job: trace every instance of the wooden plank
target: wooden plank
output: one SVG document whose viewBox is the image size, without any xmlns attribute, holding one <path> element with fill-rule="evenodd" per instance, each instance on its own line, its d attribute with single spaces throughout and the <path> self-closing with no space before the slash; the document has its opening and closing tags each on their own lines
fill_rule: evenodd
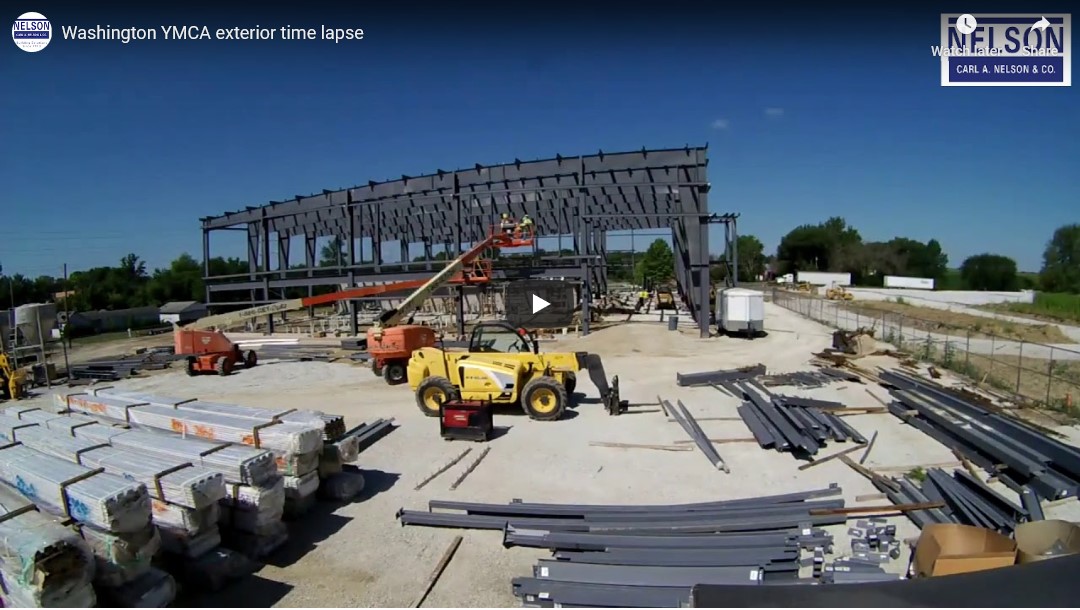
<svg viewBox="0 0 1080 610">
<path fill-rule="evenodd" d="M 462 535 L 457 535 L 446 550 L 430 576 L 422 593 L 411 607 L 415 608 L 419 608 L 426 599 L 428 595 L 436 583 L 455 554 L 463 539 Z"/>
<path fill-rule="evenodd" d="M 873 434 L 871 439 L 866 448 L 866 450 L 859 460 L 859 464 L 865 464 L 866 461 L 878 437 L 878 431 L 875 430 L 874 434 Z"/>
<path fill-rule="evenodd" d="M 757 439 L 750 437 L 741 437 L 743 438 L 707 439 L 711 442 L 717 444 L 746 443 L 756 443 Z M 674 441 L 677 444 L 682 444 L 695 443 L 694 439 L 681 439 Z"/>
<path fill-rule="evenodd" d="M 668 445 L 642 444 L 609 442 L 591 441 L 588 445 L 596 447 L 603 447 L 629 449 L 645 449 L 669 451 L 693 451 L 694 447 L 683 445 Z"/>
<path fill-rule="evenodd" d="M 855 462 L 845 455 L 839 457 L 844 463 L 854 470 L 872 481 L 877 482 L 896 492 L 900 491 L 899 485 L 893 481 Z"/>
<path fill-rule="evenodd" d="M 892 505 L 884 505 L 860 507 L 810 509 L 809 515 L 835 515 L 881 513 L 906 512 L 942 508 L 945 506 L 945 502 L 925 502 L 921 503 L 916 503 Z"/>
<path fill-rule="evenodd" d="M 863 445 L 856 445 L 822 458 L 813 461 L 799 466 L 798 470 L 802 471 L 810 468 L 822 463 L 830 461 L 834 459 L 840 458 L 863 448 Z"/>
</svg>

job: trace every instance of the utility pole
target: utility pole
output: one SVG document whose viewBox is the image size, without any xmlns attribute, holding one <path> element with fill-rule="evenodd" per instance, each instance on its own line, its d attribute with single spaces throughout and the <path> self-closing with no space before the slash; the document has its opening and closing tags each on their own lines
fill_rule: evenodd
<svg viewBox="0 0 1080 610">
<path fill-rule="evenodd" d="M 69 381 L 71 380 L 68 356 L 68 347 L 67 343 L 70 330 L 69 326 L 68 295 L 69 290 L 68 285 L 67 263 L 63 264 L 63 282 L 62 286 L 64 314 L 64 326 L 61 332 L 61 341 L 63 353 L 65 369 L 65 375 Z"/>
</svg>

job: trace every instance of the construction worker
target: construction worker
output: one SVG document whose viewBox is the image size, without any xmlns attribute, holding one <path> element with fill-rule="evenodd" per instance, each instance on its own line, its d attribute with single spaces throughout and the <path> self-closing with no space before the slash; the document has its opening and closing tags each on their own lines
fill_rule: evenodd
<svg viewBox="0 0 1080 610">
<path fill-rule="evenodd" d="M 650 300 L 650 296 L 648 291 L 643 290 L 638 293 L 638 299 L 635 308 L 636 312 L 640 311 L 643 306 Z"/>
<path fill-rule="evenodd" d="M 512 217 L 507 213 L 501 213 L 501 229 L 509 235 L 513 235 L 512 234 L 516 226 L 516 224 Z"/>
<path fill-rule="evenodd" d="M 518 225 L 514 228 L 514 239 L 522 239 L 523 235 L 527 235 L 529 230 L 532 226 L 533 222 L 529 215 L 525 214 Z"/>
</svg>

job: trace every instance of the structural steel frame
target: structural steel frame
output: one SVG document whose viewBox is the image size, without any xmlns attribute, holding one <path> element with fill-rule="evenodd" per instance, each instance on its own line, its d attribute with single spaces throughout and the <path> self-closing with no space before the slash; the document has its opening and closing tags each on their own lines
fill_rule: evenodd
<svg viewBox="0 0 1080 610">
<path fill-rule="evenodd" d="M 607 289 L 606 257 L 608 232 L 671 229 L 678 292 L 699 325 L 702 337 L 709 334 L 709 224 L 725 223 L 725 264 L 729 286 L 737 283 L 736 214 L 711 214 L 708 206 L 707 147 L 687 147 L 676 149 L 657 149 L 556 158 L 437 172 L 305 196 L 201 219 L 207 306 L 248 305 L 270 302 L 289 288 L 343 285 L 398 281 L 431 275 L 446 262 L 431 259 L 437 246 L 452 259 L 483 238 L 503 212 L 517 218 L 527 213 L 534 219 L 537 238 L 558 238 L 560 251 L 565 236 L 572 240 L 573 256 L 535 255 L 527 267 L 502 268 L 496 263 L 495 278 L 559 277 L 581 281 L 583 332 L 587 333 L 591 298 Z M 224 230 L 247 231 L 247 274 L 210 276 L 211 233 Z M 319 267 L 317 241 L 321 237 L 342 238 L 345 250 L 341 266 Z M 290 242 L 302 236 L 304 247 L 304 267 L 290 270 Z M 214 302 L 213 294 L 247 292 L 251 297 L 246 301 Z M 387 262 L 386 247 L 397 241 L 401 262 Z M 422 246 L 426 261 L 410 262 L 413 245 Z M 350 303 L 353 333 L 357 331 L 356 306 Z M 271 244 L 277 241 L 277 262 L 271 261 Z"/>
</svg>

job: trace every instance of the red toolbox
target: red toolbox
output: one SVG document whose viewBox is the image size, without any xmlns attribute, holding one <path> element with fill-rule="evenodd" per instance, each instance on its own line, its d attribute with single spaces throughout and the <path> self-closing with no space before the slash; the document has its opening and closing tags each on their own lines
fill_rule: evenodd
<svg viewBox="0 0 1080 610">
<path fill-rule="evenodd" d="M 481 442 L 489 440 L 493 429 L 492 405 L 489 401 L 465 400 L 454 400 L 445 402 L 440 405 L 440 433 L 442 438 L 450 440 L 470 440 Z"/>
</svg>

